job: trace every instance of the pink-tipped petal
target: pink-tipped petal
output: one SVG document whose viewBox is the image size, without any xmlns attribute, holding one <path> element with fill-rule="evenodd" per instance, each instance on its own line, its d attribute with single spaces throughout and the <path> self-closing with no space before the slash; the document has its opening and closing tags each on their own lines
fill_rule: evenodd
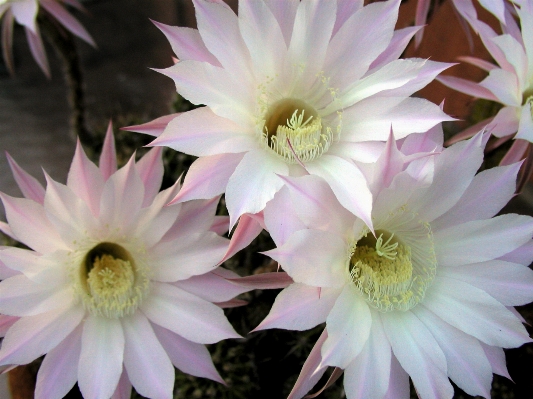
<svg viewBox="0 0 533 399">
<path fill-rule="evenodd" d="M 160 189 L 163 178 L 164 169 L 162 157 L 161 158 L 162 151 L 161 147 L 152 149 L 139 160 L 136 164 L 137 169 L 145 188 L 144 194 L 144 198 L 142 206 L 145 207 L 151 204 L 158 193 Z"/>
<path fill-rule="evenodd" d="M 389 381 L 388 389 L 383 399 L 389 399 L 406 398 L 410 397 L 410 389 L 409 376 L 405 370 L 401 366 L 397 359 L 393 354 L 391 358 L 391 365 Z"/>
<path fill-rule="evenodd" d="M 86 42 L 96 48 L 96 44 L 91 36 L 76 18 L 75 18 L 62 6 L 56 1 L 52 0 L 40 0 L 40 4 L 69 31 L 73 34 Z"/>
<path fill-rule="evenodd" d="M 229 232 L 229 223 L 230 221 L 229 216 L 215 216 L 212 224 L 209 230 L 219 235 L 223 235 Z"/>
<path fill-rule="evenodd" d="M 230 282 L 239 286 L 245 287 L 249 290 L 254 289 L 276 289 L 285 288 L 294 283 L 293 279 L 285 272 L 271 272 L 269 273 L 263 273 L 255 275 L 238 278 L 227 278 Z"/>
<path fill-rule="evenodd" d="M 284 289 L 277 297 L 267 317 L 253 330 L 257 331 L 274 328 L 278 328 L 301 331 L 310 329 L 320 324 L 325 322 L 327 317 L 334 305 L 343 288 L 318 288 L 303 284 L 295 283 Z"/>
<path fill-rule="evenodd" d="M 35 32 L 28 28 L 25 29 L 27 40 L 33 57 L 47 78 L 51 79 L 51 74 L 45 49 L 40 34 L 38 25 L 35 25 Z"/>
<path fill-rule="evenodd" d="M 157 118 L 149 122 L 142 124 L 138 125 L 134 125 L 120 128 L 120 130 L 130 131 L 135 132 L 141 133 L 157 137 L 161 135 L 169 123 L 175 118 L 182 113 L 174 113 Z"/>
<path fill-rule="evenodd" d="M 424 28 L 421 26 L 414 26 L 412 27 L 408 27 L 401 29 L 395 30 L 392 38 L 388 46 L 372 63 L 369 68 L 370 69 L 378 68 L 382 66 L 399 58 L 406 48 L 414 35 L 419 32 Z"/>
<path fill-rule="evenodd" d="M 81 348 L 81 344 L 82 326 L 80 325 L 59 344 L 46 355 L 38 371 L 35 392 L 35 399 L 46 399 L 61 398 L 65 397 L 77 381 L 78 369 L 78 365 Z"/>
<path fill-rule="evenodd" d="M 416 8 L 415 17 L 415 25 L 420 26 L 425 25 L 427 20 L 428 15 L 431 1 L 429 0 L 418 0 Z M 415 48 L 418 48 L 422 40 L 424 31 L 423 29 L 416 33 L 415 40 Z"/>
<path fill-rule="evenodd" d="M 36 179 L 21 168 L 7 152 L 6 156 L 16 182 L 24 196 L 25 197 L 34 201 L 43 205 L 44 199 L 45 190 L 38 180 Z"/>
<path fill-rule="evenodd" d="M 194 199 L 211 199 L 221 194 L 225 191 L 229 180 L 236 168 L 244 157 L 244 153 L 238 154 L 221 154 L 197 158 L 190 167 L 184 181 L 183 186 L 177 196 L 173 199 L 171 203 L 188 201 Z"/>
<path fill-rule="evenodd" d="M 113 132 L 112 122 L 110 121 L 107 129 L 102 150 L 99 161 L 99 167 L 104 180 L 107 181 L 111 175 L 117 171 L 117 163 L 115 143 Z"/>
<path fill-rule="evenodd" d="M 307 392 L 313 388 L 323 375 L 328 367 L 322 364 L 321 351 L 322 346 L 328 336 L 325 328 L 311 351 L 304 364 L 296 382 L 287 399 L 301 399 Z"/>
<path fill-rule="evenodd" d="M 489 362 L 490 362 L 492 368 L 492 372 L 496 374 L 507 378 L 512 381 L 506 366 L 506 359 L 505 354 L 502 348 L 494 346 L 490 346 L 480 342 L 481 345 Z"/>
<path fill-rule="evenodd" d="M 485 71 L 489 72 L 492 70 L 497 68 L 497 66 L 492 63 L 482 59 L 476 57 L 468 56 L 461 56 L 456 58 L 460 61 L 462 61 L 478 67 L 479 68 Z"/>
<path fill-rule="evenodd" d="M 214 366 L 210 354 L 204 345 L 198 344 L 190 341 L 154 323 L 152 326 L 155 333 L 161 344 L 164 348 L 175 367 L 184 372 L 199 377 L 208 378 L 223 384 L 225 383 Z"/>
<path fill-rule="evenodd" d="M 499 100 L 493 92 L 487 88 L 476 83 L 465 79 L 453 76 L 444 76 L 440 76 L 435 79 L 447 87 L 448 87 L 461 92 L 467 94 L 476 98 L 487 99 L 493 101 L 499 102 Z"/>
<path fill-rule="evenodd" d="M 260 234 L 263 229 L 262 225 L 257 220 L 257 219 L 247 214 L 243 214 L 240 218 L 236 228 L 232 235 L 230 243 L 226 253 L 219 263 L 220 264 L 230 258 L 238 252 L 246 247 Z"/>
<path fill-rule="evenodd" d="M 111 399 L 129 399 L 131 398 L 132 386 L 128 376 L 126 370 L 123 370 L 117 386 L 115 391 L 112 396 Z"/>
<path fill-rule="evenodd" d="M 10 8 L 5 12 L 2 24 L 2 50 L 3 58 L 7 68 L 11 75 L 14 75 L 14 64 L 12 48 L 13 44 L 14 17 Z"/>
</svg>

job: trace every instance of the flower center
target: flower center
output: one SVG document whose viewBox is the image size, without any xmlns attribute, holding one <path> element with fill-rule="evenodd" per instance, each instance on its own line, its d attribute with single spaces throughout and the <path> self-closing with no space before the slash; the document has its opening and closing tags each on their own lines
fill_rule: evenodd
<svg viewBox="0 0 533 399">
<path fill-rule="evenodd" d="M 352 280 L 354 284 L 366 298 L 370 305 L 381 311 L 386 312 L 394 310 L 408 310 L 412 308 L 423 299 L 427 287 L 433 279 L 436 265 L 432 243 L 431 239 L 431 249 L 423 257 L 427 259 L 421 260 L 417 246 L 414 247 L 396 237 L 394 233 L 383 230 L 376 230 L 377 238 L 366 231 L 353 247 L 350 258 L 348 268 Z M 427 240 L 422 245 L 428 244 Z"/>
<path fill-rule="evenodd" d="M 328 150 L 334 137 L 331 128 L 323 128 L 321 119 L 316 110 L 303 101 L 292 98 L 285 98 L 271 105 L 265 115 L 260 124 L 262 142 L 278 155 L 285 159 L 289 163 L 293 164 L 312 161 L 323 153 Z"/>
<path fill-rule="evenodd" d="M 131 314 L 137 309 L 148 289 L 149 280 L 145 270 L 137 265 L 130 253 L 120 245 L 108 242 L 104 242 L 97 245 L 87 253 L 80 267 L 80 281 L 82 289 L 80 293 L 84 306 L 91 314 L 111 318 L 117 318 Z"/>
</svg>

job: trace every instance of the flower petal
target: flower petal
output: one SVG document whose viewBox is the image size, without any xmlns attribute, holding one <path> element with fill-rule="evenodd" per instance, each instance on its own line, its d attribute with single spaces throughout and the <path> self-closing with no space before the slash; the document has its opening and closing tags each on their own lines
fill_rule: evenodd
<svg viewBox="0 0 533 399">
<path fill-rule="evenodd" d="M 44 200 L 45 190 L 39 181 L 22 169 L 7 152 L 6 157 L 16 182 L 20 189 L 23 195 L 28 199 L 30 199 L 38 203 L 43 204 Z"/>
</svg>

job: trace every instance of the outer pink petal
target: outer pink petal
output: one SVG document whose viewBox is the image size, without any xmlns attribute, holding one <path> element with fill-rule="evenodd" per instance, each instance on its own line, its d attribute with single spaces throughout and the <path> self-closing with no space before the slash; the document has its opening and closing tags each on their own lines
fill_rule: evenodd
<svg viewBox="0 0 533 399">
<path fill-rule="evenodd" d="M 6 334 L 8 330 L 15 322 L 19 320 L 19 317 L 3 315 L 0 315 L 0 337 L 2 337 L 3 338 Z"/>
<path fill-rule="evenodd" d="M 328 366 L 322 365 L 321 359 L 321 349 L 324 342 L 328 336 L 325 328 L 314 346 L 304 364 L 296 382 L 287 399 L 301 399 L 309 390 L 313 388 L 323 375 Z"/>
<path fill-rule="evenodd" d="M 388 391 L 382 399 L 387 399 L 410 398 L 410 391 L 409 376 L 399 363 L 397 359 L 393 353 L 391 360 L 391 366 Z"/>
<path fill-rule="evenodd" d="M 285 288 L 294 283 L 292 279 L 287 273 L 283 272 L 271 272 L 267 273 L 263 273 L 239 278 L 232 278 L 224 277 L 232 283 L 247 288 L 247 290 L 256 289 L 279 289 Z"/>
<path fill-rule="evenodd" d="M 244 153 L 238 154 L 221 154 L 198 158 L 190 167 L 185 178 L 183 185 L 180 191 L 171 203 L 178 202 L 182 202 L 195 199 L 211 199 L 223 193 L 226 189 L 230 176 L 234 173 L 236 168 L 244 157 Z"/>
<path fill-rule="evenodd" d="M 520 108 L 512 106 L 506 106 L 500 109 L 492 121 L 487 125 L 485 129 L 492 134 L 497 137 L 504 137 L 509 135 L 517 131 L 519 127 L 520 115 Z"/>
<path fill-rule="evenodd" d="M 144 396 L 149 397 L 165 399 L 171 399 L 174 382 L 174 369 L 168 356 L 153 330 L 149 322 L 142 313 L 137 312 L 130 316 L 122 318 L 121 322 L 125 337 L 124 358 L 124 367 L 133 386 L 138 393 Z"/>
<path fill-rule="evenodd" d="M 272 200 L 268 202 L 263 213 L 264 213 L 264 222 L 267 230 L 277 246 L 283 245 L 291 234 L 295 231 L 303 229 L 306 227 L 294 211 L 293 206 L 291 206 L 291 198 L 288 187 L 284 187 L 278 191 Z"/>
<path fill-rule="evenodd" d="M 380 317 L 372 317 L 372 324 L 369 336 L 364 348 L 358 356 L 347 366 L 344 376 L 344 388 L 349 399 L 383 398 L 389 387 L 389 379 L 391 372 L 391 348 L 383 329 Z"/>
<path fill-rule="evenodd" d="M 339 367 L 344 369 L 358 356 L 368 340 L 372 324 L 372 317 L 370 309 L 368 305 L 356 288 L 351 284 L 346 284 L 338 297 L 336 302 L 328 316 L 326 322 L 328 334 L 328 338 L 324 343 L 322 350 L 322 364 Z"/>
<path fill-rule="evenodd" d="M 207 62 L 215 66 L 221 66 L 217 59 L 207 49 L 202 39 L 198 30 L 185 27 L 170 26 L 154 21 L 152 21 L 161 31 L 166 37 L 170 44 L 173 51 L 180 60 L 193 60 Z"/>
<path fill-rule="evenodd" d="M 523 245 L 512 251 L 498 258 L 498 260 L 501 260 L 509 262 L 516 263 L 520 264 L 524 266 L 529 266 L 533 261 L 533 240 L 527 242 Z"/>
<path fill-rule="evenodd" d="M 25 197 L 34 201 L 43 205 L 44 199 L 45 190 L 38 180 L 36 179 L 21 168 L 7 152 L 6 156 L 14 177 L 22 193 Z"/>
<path fill-rule="evenodd" d="M 531 240 L 533 233 L 533 220 L 528 216 L 512 214 L 504 214 L 488 220 L 475 220 L 434 232 L 435 252 L 440 266 L 456 266 L 492 260 L 512 251 Z"/>
<path fill-rule="evenodd" d="M 170 241 L 179 240 L 180 236 L 198 233 L 205 233 L 212 227 L 215 218 L 215 214 L 219 201 L 219 196 L 208 200 L 194 200 L 181 203 L 181 209 L 172 227 L 167 231 L 162 240 L 165 241 Z"/>
<path fill-rule="evenodd" d="M 524 305 L 533 301 L 533 271 L 527 267 L 509 262 L 495 260 L 491 261 L 453 268 L 444 268 L 439 270 L 439 275 L 449 278 L 459 280 L 481 289 L 506 306 L 515 306 Z"/>
<path fill-rule="evenodd" d="M 12 47 L 13 45 L 13 39 L 14 19 L 13 14 L 10 8 L 5 11 L 4 17 L 2 23 L 2 53 L 8 70 L 11 75 L 14 75 L 14 64 Z"/>
<path fill-rule="evenodd" d="M 182 280 L 172 284 L 209 302 L 222 302 L 226 301 L 252 289 L 243 285 L 237 285 L 217 273 L 221 272 L 219 267 L 212 272 L 197 276 L 194 276 L 186 280 Z M 240 281 L 239 275 L 235 274 L 232 277 Z"/>
<path fill-rule="evenodd" d="M 41 205 L 31 200 L 20 198 L 14 198 L 4 194 L 0 193 L 0 197 L 2 200 L 6 211 L 6 215 L 10 227 L 17 239 L 36 251 L 42 253 L 46 253 L 54 251 L 58 249 L 65 249 L 67 248 L 54 228 L 46 216 L 44 209 Z"/>
<path fill-rule="evenodd" d="M 446 323 L 422 306 L 418 306 L 413 309 L 413 313 L 424 323 L 435 339 L 446 357 L 448 373 L 449 377 L 462 389 L 470 395 L 475 396 L 479 395 L 490 399 L 490 393 L 492 377 L 492 369 L 478 340 L 475 338 L 460 331 Z"/>
<path fill-rule="evenodd" d="M 189 341 L 182 337 L 154 323 L 152 327 L 158 339 L 175 367 L 184 372 L 195 376 L 207 378 L 224 384 L 223 380 L 214 366 L 210 354 L 204 345 L 199 344 Z"/>
<path fill-rule="evenodd" d="M 81 348 L 82 325 L 80 325 L 60 343 L 46 355 L 39 369 L 35 391 L 35 399 L 60 399 L 67 395 L 76 382 L 78 373 L 78 365 Z"/>
<path fill-rule="evenodd" d="M 372 195 L 367 185 L 366 179 L 359 169 L 354 163 L 335 156 L 323 155 L 317 160 L 306 165 L 309 173 L 322 177 L 330 186 L 341 205 L 360 218 L 372 229 L 371 211 L 372 205 Z"/>
<path fill-rule="evenodd" d="M 279 189 L 283 186 L 283 181 L 276 175 L 287 175 L 289 171 L 288 165 L 284 162 L 276 158 L 262 149 L 258 150 L 250 151 L 246 153 L 230 178 L 227 185 L 226 194 L 226 203 L 230 216 L 230 229 L 234 226 L 240 216 L 246 213 L 253 214 L 258 213 L 264 209 L 267 202 L 271 200 Z"/>
<path fill-rule="evenodd" d="M 509 201 L 514 195 L 516 188 L 516 177 L 520 168 L 520 164 L 513 164 L 513 165 L 488 169 L 481 172 L 475 176 L 470 185 L 459 200 L 449 211 L 431 223 L 433 231 L 437 231 L 442 229 L 473 220 L 488 219 L 496 215 Z M 479 206 L 482 202 L 483 206 Z"/>
<path fill-rule="evenodd" d="M 100 199 L 102 194 L 104 183 L 104 179 L 98 168 L 87 157 L 81 146 L 80 142 L 78 139 L 76 150 L 67 179 L 67 186 L 88 205 L 94 216 L 98 216 L 100 209 Z"/>
<path fill-rule="evenodd" d="M 293 27 L 296 13 L 300 2 L 299 0 L 287 0 L 281 2 L 277 0 L 263 0 L 267 5 L 276 18 L 278 23 L 279 24 L 283 34 L 284 40 L 287 46 L 289 45 L 292 34 Z"/>
<path fill-rule="evenodd" d="M 65 28 L 76 36 L 83 40 L 94 47 L 97 47 L 94 41 L 90 35 L 77 19 L 73 17 L 70 13 L 56 1 L 52 0 L 40 0 L 40 4 L 62 24 Z"/>
<path fill-rule="evenodd" d="M 493 92 L 487 88 L 477 83 L 468 80 L 453 76 L 438 76 L 436 80 L 448 87 L 461 92 L 477 98 L 487 99 L 492 101 L 499 102 L 499 100 Z"/>
<path fill-rule="evenodd" d="M 431 1 L 429 0 L 418 0 L 416 9 L 415 20 L 415 25 L 421 26 L 422 25 L 426 25 L 429 10 Z M 415 49 L 419 46 L 422 40 L 423 36 L 423 29 L 416 34 L 415 41 Z"/>
<path fill-rule="evenodd" d="M 492 63 L 482 59 L 474 57 L 468 56 L 461 56 L 456 58 L 459 60 L 468 63 L 486 71 L 489 72 L 494 69 L 498 68 L 497 66 Z"/>
<path fill-rule="evenodd" d="M 342 238 L 331 233 L 317 230 L 299 230 L 292 234 L 289 238 L 282 246 L 263 253 L 279 262 L 283 268 L 296 282 L 305 284 L 316 287 L 338 287 L 344 285 L 346 269 L 345 269 L 347 258 L 347 245 Z"/>
<path fill-rule="evenodd" d="M 99 167 L 104 180 L 107 181 L 111 175 L 117 171 L 117 161 L 115 143 L 113 132 L 112 122 L 110 121 L 107 129 L 102 150 L 99 161 Z"/>
<path fill-rule="evenodd" d="M 487 345 L 480 341 L 480 343 L 491 365 L 493 373 L 500 375 L 512 380 L 507 370 L 505 354 L 502 348 L 498 347 L 492 346 Z"/>
<path fill-rule="evenodd" d="M 154 148 L 142 157 L 136 164 L 137 169 L 145 188 L 144 193 L 144 198 L 142 206 L 146 207 L 150 205 L 160 190 L 164 172 L 163 161 L 161 156 L 162 152 L 162 148 Z"/>
<path fill-rule="evenodd" d="M 259 142 L 253 131 L 241 126 L 230 120 L 216 115 L 209 107 L 201 107 L 188 112 L 183 113 L 169 122 L 163 133 L 150 144 L 154 146 L 166 146 L 185 153 L 196 156 L 206 156 L 224 153 L 236 153 L 245 152 L 259 147 Z"/>
<path fill-rule="evenodd" d="M 33 316 L 29 316 L 21 318 L 9 329 L 3 341 L 0 353 L 0 362 L 2 365 L 9 364 L 26 364 L 32 361 L 53 349 L 79 325 L 85 314 L 84 309 L 80 306 L 63 308 Z"/>
<path fill-rule="evenodd" d="M 226 318 L 221 308 L 181 289 L 167 284 L 153 282 L 153 293 L 141 304 L 141 309 L 150 321 L 170 330 L 190 341 L 203 344 L 208 343 L 214 343 L 227 338 L 240 338 Z"/>
<path fill-rule="evenodd" d="M 469 284 L 455 279 L 450 279 L 443 277 L 438 277 L 427 291 L 423 305 L 449 324 L 489 345 L 504 347 L 517 347 L 531 341 L 527 332 L 520 321 L 503 305 L 484 291 Z"/>
<path fill-rule="evenodd" d="M 371 64 L 369 69 L 372 69 L 380 67 L 399 58 L 404 51 L 414 35 L 421 30 L 422 26 L 415 26 L 411 27 L 408 27 L 394 31 L 393 36 L 388 46 Z"/>
<path fill-rule="evenodd" d="M 111 399 L 130 399 L 132 390 L 132 386 L 130 381 L 129 380 L 126 370 L 123 370 L 117 386 L 115 391 L 112 396 Z"/>
<path fill-rule="evenodd" d="M 115 391 L 121 376 L 125 342 L 123 329 L 118 319 L 112 319 L 100 317 L 90 316 L 84 321 L 81 346 L 81 351 L 78 366 L 78 384 L 81 392 L 85 398 L 104 399 L 110 398 Z"/>
<path fill-rule="evenodd" d="M 262 225 L 257 220 L 257 219 L 247 214 L 243 214 L 239 219 L 237 226 L 232 235 L 228 249 L 219 264 L 224 262 L 238 252 L 246 247 L 260 234 L 263 229 Z"/>
<path fill-rule="evenodd" d="M 342 289 L 343 288 L 318 288 L 298 283 L 294 283 L 279 293 L 268 315 L 253 331 L 257 331 L 274 328 L 278 328 L 301 331 L 315 327 L 319 324 L 324 323 Z"/>
<path fill-rule="evenodd" d="M 161 135 L 169 123 L 175 118 L 182 113 L 174 113 L 157 118 L 149 122 L 142 124 L 138 125 L 134 125 L 120 128 L 122 130 L 137 132 L 157 137 Z"/>
<path fill-rule="evenodd" d="M 421 398 L 452 398 L 454 389 L 448 379 L 446 359 L 435 338 L 419 319 L 411 312 L 391 312 L 382 317 L 384 329 L 395 355 L 402 367 L 410 376 Z"/>
<path fill-rule="evenodd" d="M 25 31 L 28 43 L 33 57 L 41 69 L 48 78 L 51 78 L 50 70 L 46 54 L 46 51 L 43 44 L 38 25 L 35 25 L 34 31 L 26 27 Z"/>
</svg>

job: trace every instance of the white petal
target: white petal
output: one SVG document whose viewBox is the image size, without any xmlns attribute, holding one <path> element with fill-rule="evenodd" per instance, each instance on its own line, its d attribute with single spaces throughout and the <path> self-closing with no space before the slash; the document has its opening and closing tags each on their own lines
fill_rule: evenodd
<svg viewBox="0 0 533 399">
<path fill-rule="evenodd" d="M 511 106 L 520 106 L 522 101 L 521 95 L 521 91 L 519 86 L 518 77 L 514 74 L 508 71 L 501 69 L 494 69 L 489 72 L 489 76 L 482 81 L 480 85 L 490 90 L 503 104 Z"/>
<path fill-rule="evenodd" d="M 486 220 L 476 220 L 457 225 L 433 233 L 437 259 L 440 266 L 456 266 L 492 260 L 512 251 L 529 241 L 533 233 L 533 220 L 528 216 L 512 214 L 505 214 Z"/>
<path fill-rule="evenodd" d="M 240 337 L 234 330 L 219 307 L 179 288 L 163 283 L 153 282 L 153 290 L 150 296 L 144 300 L 140 308 L 150 321 L 170 330 L 190 341 L 203 344 L 208 343 L 214 343 L 227 338 L 236 338 Z"/>
<path fill-rule="evenodd" d="M 515 306 L 524 305 L 533 301 L 533 271 L 529 268 L 521 265 L 499 260 L 492 260 L 492 261 L 450 268 L 443 268 L 439 269 L 439 274 L 446 277 L 463 281 L 481 289 L 506 306 Z"/>
<path fill-rule="evenodd" d="M 521 107 L 521 112 L 521 117 L 520 115 L 518 130 L 515 139 L 521 139 L 526 140 L 533 143 L 533 123 L 532 110 L 531 103 L 527 103 Z"/>
<path fill-rule="evenodd" d="M 319 324 L 324 323 L 342 289 L 343 288 L 320 288 L 308 286 L 304 284 L 294 283 L 279 293 L 267 317 L 253 330 L 256 331 L 273 328 L 278 328 L 301 331 L 315 327 Z"/>
<path fill-rule="evenodd" d="M 383 398 L 388 389 L 391 370 L 391 348 L 383 329 L 381 321 L 379 316 L 373 317 L 370 334 L 365 346 L 361 352 L 346 368 L 344 378 L 344 387 L 348 399 Z"/>
<path fill-rule="evenodd" d="M 181 208 L 177 217 L 172 227 L 168 230 L 163 238 L 163 241 L 171 241 L 179 239 L 183 236 L 198 233 L 204 233 L 208 231 L 214 223 L 216 210 L 220 199 L 216 197 L 208 200 L 194 200 L 181 203 Z"/>
<path fill-rule="evenodd" d="M 35 392 L 35 399 L 60 399 L 67 395 L 76 382 L 78 373 L 78 365 L 81 347 L 81 342 L 82 326 L 80 325 L 59 344 L 46 355 L 38 371 Z"/>
<path fill-rule="evenodd" d="M 427 290 L 423 305 L 449 324 L 489 345 L 504 347 L 517 347 L 530 341 L 528 334 L 520 321 L 503 305 L 482 290 L 462 281 L 438 276 L 431 287 Z"/>
<path fill-rule="evenodd" d="M 81 350 L 78 368 L 78 384 L 81 392 L 85 398 L 96 399 L 106 399 L 112 396 L 116 388 L 122 373 L 122 368 L 125 341 L 123 329 L 118 319 L 110 319 L 101 317 L 89 316 L 85 321 L 82 335 Z"/>
<path fill-rule="evenodd" d="M 420 396 L 425 399 L 434 398 L 453 398 L 453 388 L 448 379 L 447 372 L 446 358 L 432 334 L 413 313 L 409 312 L 390 312 L 382 317 L 384 329 L 394 353 L 402 367 L 410 376 Z"/>
<path fill-rule="evenodd" d="M 391 360 L 391 366 L 388 391 L 382 399 L 387 399 L 410 398 L 410 389 L 409 376 L 406 371 L 402 368 L 397 359 L 393 353 Z"/>
<path fill-rule="evenodd" d="M 511 378 L 508 372 L 506 364 L 506 358 L 505 353 L 503 349 L 499 347 L 491 346 L 487 345 L 480 341 L 480 343 L 491 365 L 493 373 L 498 375 L 503 376 L 511 380 Z"/>
<path fill-rule="evenodd" d="M 448 374 L 455 383 L 468 394 L 473 396 L 480 395 L 486 398 L 490 398 L 490 393 L 492 378 L 492 369 L 478 340 L 471 336 L 464 333 L 449 325 L 422 306 L 418 306 L 413 309 L 413 313 L 423 322 L 436 340 L 443 352 L 446 358 L 448 370 Z"/>
<path fill-rule="evenodd" d="M 502 51 L 509 62 L 513 67 L 518 80 L 518 87 L 521 92 L 529 87 L 529 83 L 527 77 L 528 62 L 523 45 L 509 34 L 504 34 L 491 39 Z"/>
<path fill-rule="evenodd" d="M 211 356 L 205 345 L 198 344 L 190 341 L 160 326 L 154 324 L 152 326 L 155 333 L 161 344 L 175 367 L 186 373 L 200 377 L 208 378 L 217 382 L 224 383 L 214 366 Z"/>
<path fill-rule="evenodd" d="M 138 393 L 144 396 L 165 399 L 171 399 L 175 376 L 174 369 L 167 354 L 155 334 L 150 324 L 144 315 L 139 311 L 130 316 L 122 318 L 121 322 L 124 333 L 125 340 L 124 355 L 124 367 L 133 386 Z"/>
<path fill-rule="evenodd" d="M 277 175 L 288 175 L 288 165 L 284 162 L 275 158 L 262 149 L 247 152 L 229 179 L 226 191 L 226 203 L 230 216 L 230 228 L 234 226 L 240 216 L 246 213 L 255 214 L 259 212 L 265 208 L 266 203 L 272 199 L 277 191 L 283 186 L 283 182 Z"/>
<path fill-rule="evenodd" d="M 341 237 L 326 231 L 314 230 L 299 230 L 292 234 L 282 246 L 263 253 L 280 263 L 284 270 L 297 282 L 316 287 L 338 287 L 344 285 L 348 258 L 348 250 L 347 245 Z"/>
<path fill-rule="evenodd" d="M 346 284 L 327 318 L 326 323 L 328 333 L 328 337 L 322 348 L 322 363 L 332 366 L 336 366 L 342 368 L 346 368 L 361 351 L 365 345 L 370 333 L 373 320 L 369 306 L 355 287 L 351 284 Z"/>
<path fill-rule="evenodd" d="M 156 196 L 160 191 L 163 178 L 164 169 L 162 157 L 162 148 L 153 148 L 140 159 L 135 165 L 145 188 L 144 193 L 144 197 L 142 206 L 145 207 L 149 206 L 154 200 Z"/>
</svg>

